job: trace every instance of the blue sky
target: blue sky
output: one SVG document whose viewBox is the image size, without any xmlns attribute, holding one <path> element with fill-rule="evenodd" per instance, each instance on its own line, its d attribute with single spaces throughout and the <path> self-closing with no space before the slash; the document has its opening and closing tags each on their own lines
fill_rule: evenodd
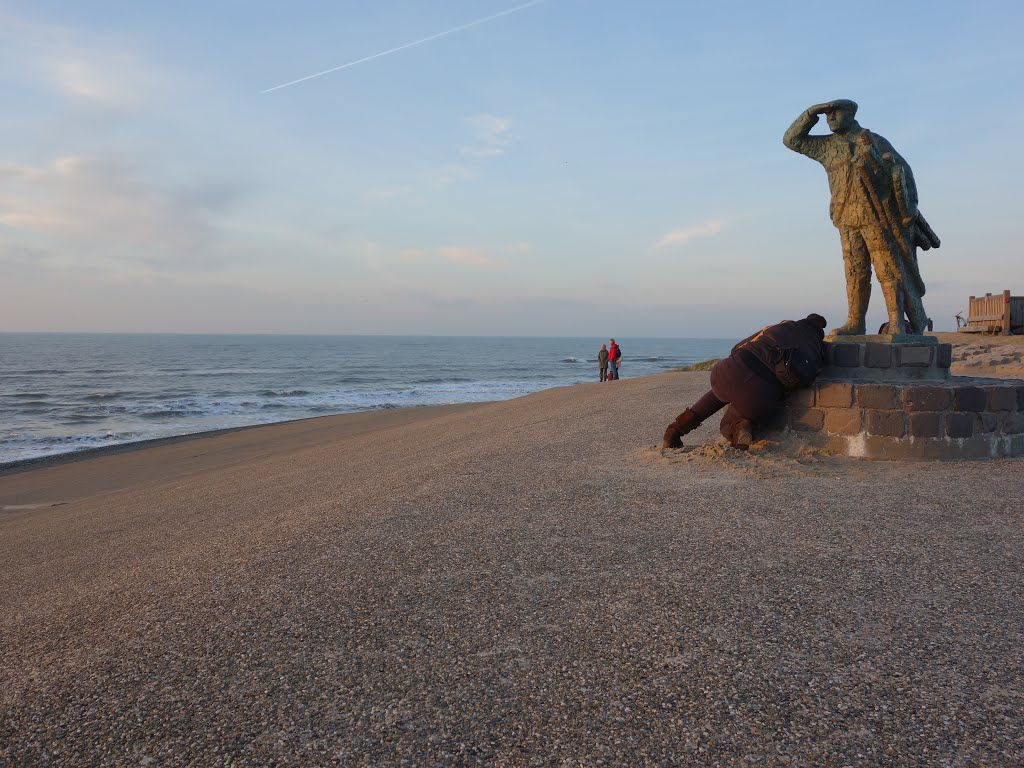
<svg viewBox="0 0 1024 768">
<path fill-rule="evenodd" d="M 266 88 L 419 39 L 517 5 L 515 0 L 375 0 L 371 2 L 174 2 L 0 2 L 0 78 L 5 96 L 0 125 L 0 330 L 675 336 L 736 336 L 771 321 L 818 311 L 837 324 L 845 313 L 841 251 L 828 217 L 824 169 L 782 147 L 781 134 L 801 110 L 818 101 L 853 97 L 861 124 L 887 137 L 913 166 L 924 212 L 944 242 L 941 249 L 920 254 L 929 314 L 945 329 L 971 293 L 1024 288 L 1021 137 L 1024 133 L 1023 10 L 1019 3 L 907 2 L 831 4 L 646 2 L 552 0 L 398 53 L 268 94 Z M 869 318 L 880 323 L 884 304 L 876 288 Z"/>
</svg>

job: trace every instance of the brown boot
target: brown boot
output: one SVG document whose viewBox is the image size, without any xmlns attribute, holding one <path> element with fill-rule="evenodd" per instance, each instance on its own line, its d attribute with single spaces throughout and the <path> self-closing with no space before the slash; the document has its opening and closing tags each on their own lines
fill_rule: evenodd
<svg viewBox="0 0 1024 768">
<path fill-rule="evenodd" d="M 750 421 L 746 419 L 742 419 L 736 423 L 731 443 L 734 448 L 744 451 L 748 450 L 753 441 L 752 429 L 752 425 Z"/>
<path fill-rule="evenodd" d="M 682 446 L 680 437 L 692 431 L 701 424 L 695 413 L 689 409 L 680 414 L 673 423 L 668 426 L 664 434 L 662 448 L 678 448 Z"/>
</svg>

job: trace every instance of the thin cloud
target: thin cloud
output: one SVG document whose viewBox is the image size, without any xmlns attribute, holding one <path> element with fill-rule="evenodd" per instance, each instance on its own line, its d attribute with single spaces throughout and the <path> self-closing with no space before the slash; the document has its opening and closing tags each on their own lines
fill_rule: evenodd
<svg viewBox="0 0 1024 768">
<path fill-rule="evenodd" d="M 64 156 L 42 166 L 18 165 L 0 166 L 0 258 L 43 237 L 51 246 L 48 250 L 62 263 L 102 265 L 136 263 L 172 270 L 209 266 L 226 258 L 222 221 L 238 199 L 240 190 L 232 185 L 207 184 L 171 185 L 148 178 L 136 167 L 116 157 Z"/>
<path fill-rule="evenodd" d="M 471 28 L 518 12 L 545 2 L 547 0 L 532 0 L 530 2 L 490 15 L 424 38 L 383 51 L 340 65 L 266 89 L 260 92 L 265 94 L 286 88 L 367 62 L 409 49 L 443 37 L 467 30 Z"/>
<path fill-rule="evenodd" d="M 655 248 L 662 249 L 684 246 L 695 239 L 715 236 L 725 229 L 727 222 L 721 219 L 714 219 L 692 226 L 675 230 L 666 234 L 656 243 Z"/>
<path fill-rule="evenodd" d="M 413 193 L 414 189 L 412 185 L 400 185 L 402 186 L 385 187 L 381 187 L 369 190 L 362 196 L 367 200 L 376 202 L 387 201 L 398 199 Z"/>
<path fill-rule="evenodd" d="M 446 188 L 458 182 L 470 180 L 476 178 L 478 172 L 475 168 L 459 164 L 455 164 L 442 167 L 434 181 L 434 186 L 440 189 Z"/>
<path fill-rule="evenodd" d="M 478 159 L 484 159 L 503 155 L 506 151 L 505 147 L 497 147 L 493 146 L 489 147 L 471 146 L 461 148 L 460 152 L 465 156 Z"/>
<path fill-rule="evenodd" d="M 373 258 L 368 261 L 374 266 L 385 266 L 389 259 L 396 259 L 407 264 L 435 265 L 450 264 L 478 269 L 494 269 L 501 266 L 501 262 L 494 256 L 492 251 L 484 248 L 458 245 L 449 245 L 425 248 L 414 248 L 390 252 L 390 257 L 387 256 L 388 250 L 379 244 L 374 244 Z M 516 244 L 498 249 L 498 251 L 507 253 L 520 252 L 525 244 Z"/>
<path fill-rule="evenodd" d="M 477 143 L 462 147 L 459 154 L 470 159 L 466 164 L 453 164 L 445 167 L 436 181 L 435 186 L 443 188 L 460 181 L 468 180 L 476 177 L 485 160 L 503 155 L 512 144 L 513 140 L 509 132 L 512 123 L 510 119 L 489 114 L 479 114 L 464 119 L 471 128 Z"/>
<path fill-rule="evenodd" d="M 132 89 L 124 76 L 117 76 L 99 66 L 95 63 L 84 58 L 54 60 L 48 63 L 47 68 L 54 83 L 61 92 L 77 99 L 109 105 L 117 105 L 126 103 L 132 100 Z"/>
<path fill-rule="evenodd" d="M 0 8 L 0 47 L 10 52 L 23 69 L 27 79 L 39 82 L 68 100 L 79 104 L 108 109 L 124 108 L 153 97 L 154 93 L 166 91 L 170 81 L 167 75 L 154 69 L 133 41 L 115 36 L 97 34 L 75 28 L 33 21 L 5 13 Z"/>
<path fill-rule="evenodd" d="M 499 144 L 507 142 L 507 133 L 511 125 L 510 119 L 489 114 L 479 114 L 466 119 L 466 122 L 474 128 L 479 138 L 483 141 L 490 144 Z"/>
<path fill-rule="evenodd" d="M 509 134 L 511 123 L 510 119 L 489 114 L 480 114 L 465 119 L 472 128 L 478 143 L 461 149 L 462 154 L 474 158 L 483 159 L 503 155 L 512 143 L 512 138 Z"/>
<path fill-rule="evenodd" d="M 437 254 L 445 261 L 461 265 L 482 268 L 496 267 L 496 263 L 487 252 L 481 249 L 461 246 L 443 246 L 436 249 Z"/>
<path fill-rule="evenodd" d="M 436 190 L 444 190 L 454 185 L 478 178 L 489 160 L 504 155 L 515 142 L 510 132 L 512 122 L 510 118 L 483 113 L 464 118 L 464 122 L 469 128 L 474 143 L 463 146 L 459 151 L 459 158 L 429 171 L 429 175 L 423 174 L 417 182 L 372 188 L 362 193 L 363 200 L 376 203 L 389 203 L 397 199 L 414 197 L 426 187 Z"/>
</svg>

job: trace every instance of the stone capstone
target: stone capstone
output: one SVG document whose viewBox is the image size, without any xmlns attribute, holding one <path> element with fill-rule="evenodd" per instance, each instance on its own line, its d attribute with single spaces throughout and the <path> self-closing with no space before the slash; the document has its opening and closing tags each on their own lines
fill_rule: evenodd
<svg viewBox="0 0 1024 768">
<path fill-rule="evenodd" d="M 915 340 L 895 343 L 885 343 L 882 336 L 864 336 L 860 337 L 834 337 L 836 341 L 826 342 L 826 365 L 821 374 L 822 379 L 841 381 L 861 380 L 870 381 L 940 381 L 948 379 L 952 356 L 950 344 L 940 344 L 933 336 L 909 337 Z"/>
</svg>

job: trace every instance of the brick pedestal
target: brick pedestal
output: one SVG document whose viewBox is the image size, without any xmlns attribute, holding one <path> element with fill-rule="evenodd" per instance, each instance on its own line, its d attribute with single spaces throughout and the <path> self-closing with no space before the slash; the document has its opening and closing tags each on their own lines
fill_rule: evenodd
<svg viewBox="0 0 1024 768">
<path fill-rule="evenodd" d="M 828 366 L 814 387 L 792 393 L 772 423 L 761 425 L 762 431 L 794 433 L 810 444 L 840 454 L 871 459 L 966 459 L 1024 457 L 1024 381 L 949 377 L 950 344 L 888 344 L 871 341 L 841 342 L 828 346 Z"/>
</svg>

